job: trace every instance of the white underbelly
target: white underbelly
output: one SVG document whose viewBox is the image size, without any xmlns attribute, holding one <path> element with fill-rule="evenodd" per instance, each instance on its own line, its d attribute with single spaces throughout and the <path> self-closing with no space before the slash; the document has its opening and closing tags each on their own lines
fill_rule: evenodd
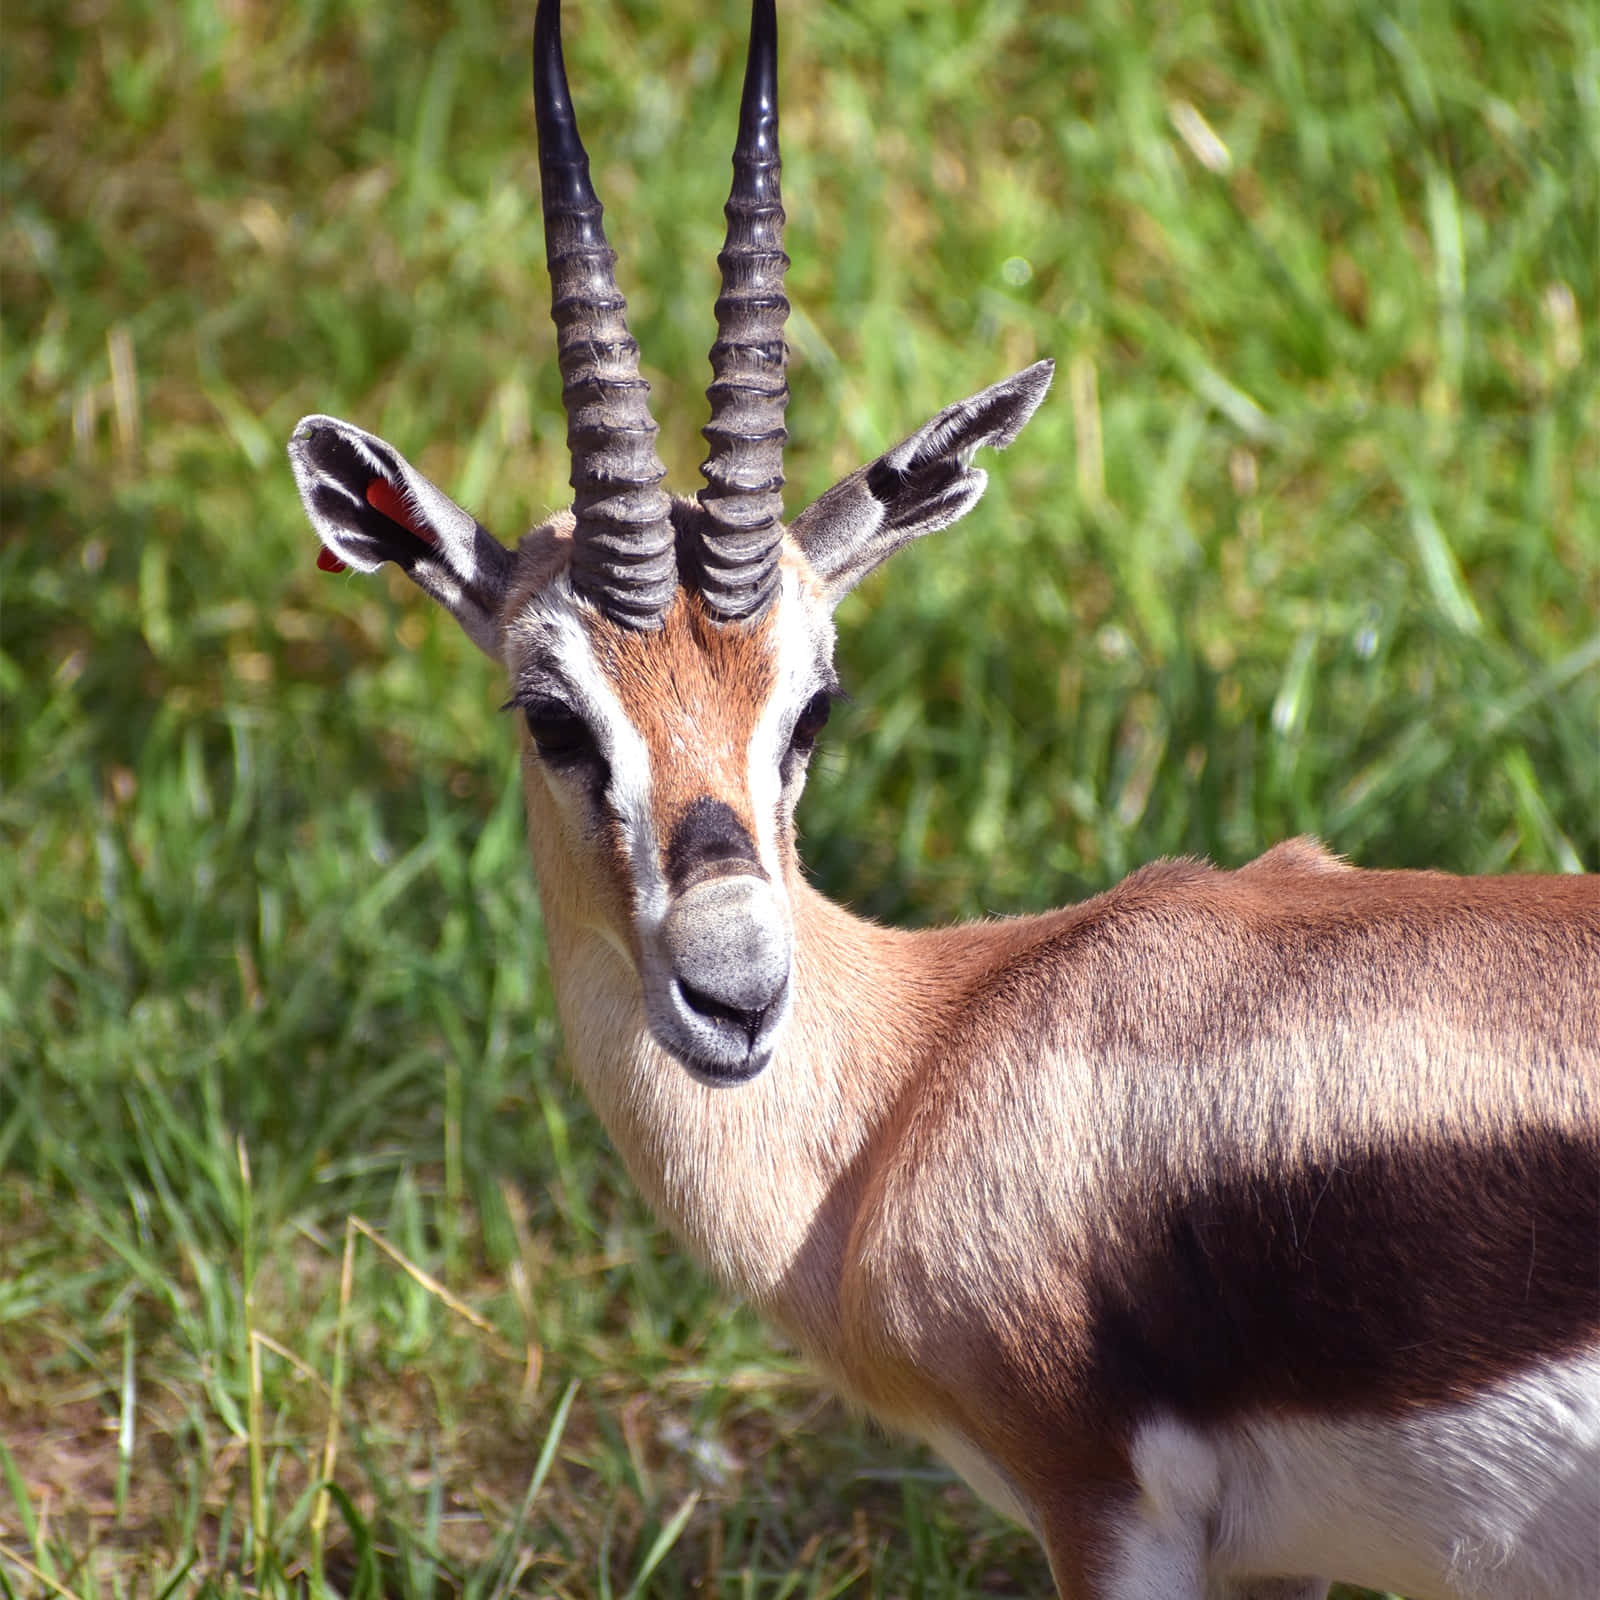
<svg viewBox="0 0 1600 1600">
<path fill-rule="evenodd" d="M 1400 1592 L 1416 1600 L 1595 1600 L 1600 1594 L 1600 1354 L 1541 1367 L 1462 1402 L 1391 1419 L 1263 1418 L 1221 1429 L 1198 1429 L 1171 1418 L 1154 1418 L 1137 1433 L 1132 1454 L 1143 1493 L 1123 1550 L 1134 1565 L 1160 1545 L 1183 1566 L 1180 1548 L 1188 1548 L 1209 1577 L 1318 1575 Z"/>
</svg>

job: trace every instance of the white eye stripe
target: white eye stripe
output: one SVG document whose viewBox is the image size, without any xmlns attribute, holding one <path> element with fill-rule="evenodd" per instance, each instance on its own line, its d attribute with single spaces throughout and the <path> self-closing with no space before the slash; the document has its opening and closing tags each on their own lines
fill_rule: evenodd
<svg viewBox="0 0 1600 1600">
<path fill-rule="evenodd" d="M 774 688 L 752 734 L 747 753 L 750 794 L 759 857 L 774 885 L 783 893 L 784 881 L 777 826 L 783 797 L 783 760 L 796 715 L 816 692 L 825 686 L 819 675 L 819 663 L 830 658 L 832 637 L 821 637 L 800 597 L 798 583 L 792 571 L 780 568 L 780 581 L 775 599 L 774 633 L 778 646 Z"/>
<path fill-rule="evenodd" d="M 661 865 L 651 806 L 652 784 L 648 749 L 598 665 L 586 633 L 575 612 L 577 603 L 564 579 L 540 594 L 533 622 L 543 649 L 591 730 L 610 770 L 606 797 L 618 819 L 628 853 L 636 916 L 645 930 L 656 927 L 667 910 L 668 888 Z"/>
</svg>

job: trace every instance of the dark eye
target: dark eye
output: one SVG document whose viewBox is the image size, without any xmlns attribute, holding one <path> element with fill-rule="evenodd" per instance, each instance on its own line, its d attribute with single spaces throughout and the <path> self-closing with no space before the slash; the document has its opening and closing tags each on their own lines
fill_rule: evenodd
<svg viewBox="0 0 1600 1600">
<path fill-rule="evenodd" d="M 571 706 L 560 700 L 540 699 L 524 706 L 525 719 L 539 753 L 545 759 L 557 762 L 579 758 L 594 751 L 594 741 L 587 725 Z"/>
<path fill-rule="evenodd" d="M 826 691 L 820 691 L 811 697 L 797 718 L 791 738 L 791 749 L 801 753 L 809 752 L 829 719 L 833 697 Z"/>
</svg>

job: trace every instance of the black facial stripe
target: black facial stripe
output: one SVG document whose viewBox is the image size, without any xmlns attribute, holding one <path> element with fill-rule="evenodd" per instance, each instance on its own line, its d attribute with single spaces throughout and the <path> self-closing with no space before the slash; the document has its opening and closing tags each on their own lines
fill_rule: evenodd
<svg viewBox="0 0 1600 1600">
<path fill-rule="evenodd" d="M 709 796 L 701 796 L 689 805 L 673 827 L 666 853 L 666 869 L 669 883 L 674 893 L 680 892 L 700 869 L 722 863 L 738 863 L 756 872 L 761 871 L 755 845 L 747 830 L 727 804 Z"/>
</svg>

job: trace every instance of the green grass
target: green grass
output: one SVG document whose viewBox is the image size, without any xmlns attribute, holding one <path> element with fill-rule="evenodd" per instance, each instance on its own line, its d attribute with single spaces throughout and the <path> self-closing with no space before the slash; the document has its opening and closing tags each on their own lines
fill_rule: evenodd
<svg viewBox="0 0 1600 1600">
<path fill-rule="evenodd" d="M 1044 1591 L 1043 1561 L 921 1456 L 844 1416 L 753 1321 L 706 1286 L 654 1229 L 561 1065 L 499 686 L 473 650 L 401 580 L 320 576 L 281 447 L 302 412 L 334 411 L 383 433 L 506 536 L 562 500 L 566 477 L 526 86 L 531 9 L 314 2 L 18 4 L 4 24 L 0 551 L 0 1594 L 284 1596 L 317 1567 L 342 1595 L 924 1596 Z M 968 523 L 904 557 L 841 610 L 841 669 L 856 701 L 812 773 L 803 852 L 829 892 L 906 922 L 1043 906 L 1094 890 L 1150 856 L 1192 850 L 1230 864 L 1303 829 L 1364 863 L 1539 871 L 1600 865 L 1600 20 L 1587 2 L 1061 7 L 861 0 L 782 8 L 794 366 L 790 510 L 946 403 L 1048 353 L 1059 383 Z M 738 5 L 571 5 L 568 59 L 676 483 L 693 485 L 744 22 Z M 478 1327 L 350 1221 L 355 1217 L 483 1321 Z M 317 1521 L 330 1413 L 338 1492 Z"/>
</svg>

